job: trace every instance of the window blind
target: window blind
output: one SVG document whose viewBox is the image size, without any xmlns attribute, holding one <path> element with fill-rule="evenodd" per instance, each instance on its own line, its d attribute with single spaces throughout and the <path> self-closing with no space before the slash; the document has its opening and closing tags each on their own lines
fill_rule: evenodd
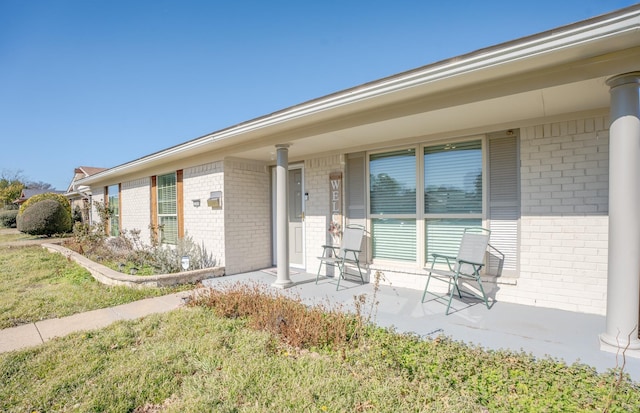
<svg viewBox="0 0 640 413">
<path fill-rule="evenodd" d="M 166 244 L 177 244 L 178 232 L 177 217 L 173 216 L 159 216 L 159 223 L 161 227 L 161 243 Z"/>
<path fill-rule="evenodd" d="M 172 215 L 177 214 L 177 200 L 176 181 L 175 174 L 169 174 L 167 175 L 158 176 L 157 188 L 158 192 L 158 214 L 163 215 Z"/>
<path fill-rule="evenodd" d="M 416 262 L 416 223 L 415 219 L 372 219 L 373 258 L 389 259 Z"/>
<path fill-rule="evenodd" d="M 426 219 L 426 257 L 427 261 L 432 261 L 432 254 L 435 253 L 456 257 L 457 255 L 464 230 L 471 227 L 482 227 L 482 221 L 479 217 L 478 219 Z"/>
<path fill-rule="evenodd" d="M 379 154 L 370 155 L 370 198 L 372 214 L 416 214 L 416 162 L 414 149 L 409 149 Z"/>
<path fill-rule="evenodd" d="M 157 192 L 158 214 L 158 223 L 161 229 L 161 243 L 168 244 L 176 244 L 178 237 L 177 204 L 177 181 L 175 172 L 170 174 L 162 175 L 157 177 Z"/>
<path fill-rule="evenodd" d="M 471 213 L 478 214 L 482 213 L 482 156 L 481 141 L 468 142 L 426 147 L 424 151 L 424 197 L 425 213 L 434 214 Z"/>
</svg>

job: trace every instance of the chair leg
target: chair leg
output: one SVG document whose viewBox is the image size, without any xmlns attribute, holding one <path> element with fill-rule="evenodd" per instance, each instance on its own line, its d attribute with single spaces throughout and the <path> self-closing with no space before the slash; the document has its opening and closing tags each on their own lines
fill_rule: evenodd
<svg viewBox="0 0 640 413">
<path fill-rule="evenodd" d="M 319 278 L 321 269 L 323 262 L 324 261 L 321 261 L 319 267 L 316 278 L 316 281 L 315 283 L 317 286 Z M 326 269 L 326 265 L 325 263 L 325 267 Z"/>
<path fill-rule="evenodd" d="M 337 292 L 339 289 L 340 284 L 341 280 L 344 276 L 344 259 L 343 257 L 342 262 L 343 263 L 337 262 L 338 273 L 339 271 L 338 277 L 338 281 L 336 289 Z"/>
<path fill-rule="evenodd" d="M 488 299 L 484 290 L 483 286 L 479 277 L 478 277 L 477 281 L 485 303 L 487 309 L 490 309 L 488 302 Z"/>
<path fill-rule="evenodd" d="M 358 258 L 356 257 L 355 261 L 359 274 L 359 275 L 361 279 L 362 285 L 364 285 L 364 279 L 359 262 Z"/>
<path fill-rule="evenodd" d="M 445 315 L 449 315 L 449 313 L 454 293 L 454 289 L 458 290 L 458 294 L 460 295 L 460 292 L 457 286 L 457 282 L 458 280 L 457 273 L 455 276 L 449 279 L 451 283 L 452 279 L 453 281 L 454 288 L 451 288 L 451 284 L 449 289 L 450 290 L 449 295 L 449 299 Z"/>
<path fill-rule="evenodd" d="M 428 290 L 428 286 L 432 275 L 431 276 L 431 272 L 429 272 L 428 278 L 425 286 L 421 302 L 424 303 L 424 301 L 426 294 Z"/>
<path fill-rule="evenodd" d="M 432 271 L 434 267 L 435 263 L 435 260 L 432 264 L 425 287 L 422 298 L 421 302 L 424 303 L 424 301 L 428 288 L 429 283 L 432 276 Z"/>
</svg>

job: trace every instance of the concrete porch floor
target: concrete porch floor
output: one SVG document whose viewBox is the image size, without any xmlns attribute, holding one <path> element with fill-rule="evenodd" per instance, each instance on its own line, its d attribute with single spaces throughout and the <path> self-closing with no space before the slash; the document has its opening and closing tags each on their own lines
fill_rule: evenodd
<svg viewBox="0 0 640 413">
<path fill-rule="evenodd" d="M 447 336 L 455 340 L 475 344 L 487 349 L 506 349 L 528 353 L 538 358 L 548 357 L 564 360 L 568 365 L 576 362 L 593 366 L 600 372 L 623 364 L 622 355 L 601 351 L 599 347 L 599 334 L 605 331 L 605 317 L 559 310 L 499 302 L 493 303 L 489 311 L 480 300 L 454 299 L 450 315 L 445 315 L 446 300 L 435 300 L 427 295 L 425 303 L 421 303 L 422 291 L 385 285 L 380 285 L 376 298 L 378 302 L 371 319 L 382 327 L 392 327 L 401 332 L 411 332 L 427 337 Z M 364 293 L 370 300 L 374 294 L 374 287 L 372 283 L 361 285 L 357 282 L 341 281 L 340 290 L 336 291 L 336 279 L 321 277 L 317 286 L 314 274 L 298 273 L 290 276 L 295 286 L 281 291 L 296 297 L 309 304 L 318 303 L 338 305 L 347 310 L 354 309 L 355 297 Z M 276 279 L 275 275 L 260 271 L 205 280 L 205 286 L 218 287 L 239 282 L 253 282 L 270 286 Z M 625 370 L 635 382 L 640 382 L 640 358 L 626 357 Z"/>
</svg>

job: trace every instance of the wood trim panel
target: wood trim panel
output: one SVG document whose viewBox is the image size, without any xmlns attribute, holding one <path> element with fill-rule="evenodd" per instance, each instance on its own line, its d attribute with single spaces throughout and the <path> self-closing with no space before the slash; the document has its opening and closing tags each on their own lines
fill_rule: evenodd
<svg viewBox="0 0 640 413">
<path fill-rule="evenodd" d="M 152 243 L 159 239 L 158 226 L 157 203 L 157 176 L 152 176 L 151 179 L 150 204 L 150 211 L 151 233 L 151 239 Z"/>
<path fill-rule="evenodd" d="M 103 203 L 105 207 L 109 207 L 109 193 L 108 186 L 104 186 L 103 197 Z M 105 235 L 108 236 L 110 233 L 111 227 L 110 229 L 111 224 L 110 221 L 107 221 L 106 225 L 103 225 Z"/>
<path fill-rule="evenodd" d="M 122 210 L 122 183 L 119 183 L 118 186 L 118 216 L 119 228 L 119 232 L 121 235 L 123 229 Z"/>
</svg>

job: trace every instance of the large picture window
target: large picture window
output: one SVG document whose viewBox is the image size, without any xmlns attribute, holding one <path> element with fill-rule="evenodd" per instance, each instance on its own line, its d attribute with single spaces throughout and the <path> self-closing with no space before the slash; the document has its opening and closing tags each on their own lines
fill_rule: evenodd
<svg viewBox="0 0 640 413">
<path fill-rule="evenodd" d="M 409 262 L 417 262 L 418 258 L 428 259 L 432 253 L 456 254 L 464 227 L 482 226 L 483 208 L 482 141 L 474 141 L 422 147 L 421 159 L 417 158 L 415 148 L 369 155 L 369 176 L 370 212 L 372 235 L 372 258 Z M 418 176 L 422 182 L 417 186 Z"/>
<path fill-rule="evenodd" d="M 157 176 L 157 207 L 158 225 L 160 229 L 160 242 L 164 244 L 176 244 L 178 237 L 178 216 L 177 193 L 177 181 L 175 173 Z"/>
</svg>

